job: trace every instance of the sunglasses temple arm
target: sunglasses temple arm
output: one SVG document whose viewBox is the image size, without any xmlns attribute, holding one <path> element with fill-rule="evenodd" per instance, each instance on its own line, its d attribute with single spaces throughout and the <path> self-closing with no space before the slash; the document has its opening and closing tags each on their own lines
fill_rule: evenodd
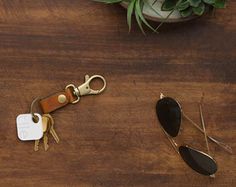
<svg viewBox="0 0 236 187">
<path fill-rule="evenodd" d="M 209 154 L 210 154 L 209 143 L 208 142 L 206 130 L 205 123 L 202 110 L 202 105 L 200 102 L 199 107 L 200 115 L 202 127 L 204 132 L 204 136 L 205 140 L 208 153 Z"/>
<path fill-rule="evenodd" d="M 166 130 L 162 129 L 167 138 L 176 152 L 179 154 L 178 147 L 177 149 L 178 146 L 176 142 L 171 138 L 169 136 L 165 131 Z"/>
<path fill-rule="evenodd" d="M 204 136 L 205 140 L 208 153 L 210 155 L 209 143 L 208 142 L 206 130 L 205 123 L 202 110 L 202 103 L 199 103 L 199 107 L 201 122 L 204 133 Z M 212 178 L 215 178 L 215 174 L 213 174 L 209 176 Z"/>
<path fill-rule="evenodd" d="M 215 143 L 226 151 L 231 154 L 233 153 L 232 148 L 228 145 L 224 143 L 219 141 L 212 137 L 207 135 L 207 139 L 208 138 L 213 142 Z M 201 132 L 204 133 L 203 129 L 201 128 L 194 122 L 183 112 L 182 112 L 184 117 L 195 127 Z"/>
</svg>

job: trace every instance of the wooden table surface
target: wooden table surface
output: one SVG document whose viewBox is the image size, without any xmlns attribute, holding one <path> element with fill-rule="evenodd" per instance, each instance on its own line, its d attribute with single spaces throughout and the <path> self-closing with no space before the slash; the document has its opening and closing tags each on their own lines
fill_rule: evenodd
<svg viewBox="0 0 236 187">
<path fill-rule="evenodd" d="M 236 180 L 236 114 L 236 2 L 231 1 L 226 10 L 217 11 L 215 16 L 207 16 L 187 23 L 166 25 L 162 27 L 158 35 L 147 30 L 147 36 L 143 36 L 134 22 L 132 33 L 128 33 L 125 10 L 117 5 L 105 5 L 86 0 L 48 0 L 22 1 L 16 0 L 6 1 L 2 0 L 0 4 L 0 111 L 0 186 L 105 186 L 109 187 L 118 186 L 145 186 L 149 187 L 166 186 L 236 186 Z M 199 123 L 198 103 L 203 91 L 205 95 L 204 114 L 209 135 L 213 136 L 233 147 L 234 154 L 229 154 L 214 144 L 210 143 L 211 154 L 217 160 L 219 168 L 215 180 L 202 176 L 192 171 L 173 150 L 160 128 L 155 113 L 155 106 L 161 92 L 177 99 L 181 104 L 186 114 Z M 83 97 L 78 104 L 65 107 L 52 114 L 56 122 L 56 129 L 61 139 L 58 146 L 50 136 L 50 148 L 46 153 L 41 145 L 39 153 L 33 151 L 34 142 L 21 142 L 17 139 L 15 119 L 18 114 L 28 112 L 32 100 L 39 96 L 45 96 L 63 89 L 67 84 L 72 83 L 79 85 L 83 83 L 85 74 L 93 75 L 98 74 L 103 75 L 107 81 L 107 90 L 100 95 Z M 184 129 L 177 141 L 181 144 L 187 143 L 206 152 L 204 137 L 185 120 L 182 125 Z"/>
</svg>

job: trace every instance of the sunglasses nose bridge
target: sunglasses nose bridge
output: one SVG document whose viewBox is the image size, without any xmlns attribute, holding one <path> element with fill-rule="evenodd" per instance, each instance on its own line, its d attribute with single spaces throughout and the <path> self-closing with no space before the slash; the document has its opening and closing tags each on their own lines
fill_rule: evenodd
<svg viewBox="0 0 236 187">
<path fill-rule="evenodd" d="M 160 93 L 160 99 L 163 99 L 165 97 L 163 93 Z"/>
</svg>

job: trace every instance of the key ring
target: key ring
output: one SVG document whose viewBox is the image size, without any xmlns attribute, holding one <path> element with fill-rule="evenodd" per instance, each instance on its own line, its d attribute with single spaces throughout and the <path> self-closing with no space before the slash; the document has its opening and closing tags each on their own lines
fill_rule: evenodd
<svg viewBox="0 0 236 187">
<path fill-rule="evenodd" d="M 30 112 L 32 116 L 33 121 L 36 123 L 37 123 L 39 119 L 37 115 L 35 115 L 35 113 L 33 111 L 34 106 L 37 101 L 41 99 L 38 97 L 34 99 L 31 104 L 30 108 Z"/>
<path fill-rule="evenodd" d="M 67 85 L 65 89 L 71 89 L 73 90 L 73 94 L 78 98 L 76 100 L 72 102 L 74 104 L 78 102 L 79 102 L 81 96 L 90 95 L 95 95 L 99 94 L 105 90 L 106 86 L 106 81 L 104 77 L 100 75 L 94 75 L 90 77 L 88 76 L 90 75 L 86 75 L 85 78 L 85 83 L 84 83 L 78 87 L 77 87 L 72 84 Z M 90 88 L 90 83 L 95 79 L 101 79 L 103 82 L 103 87 L 99 90 L 94 90 Z"/>
</svg>

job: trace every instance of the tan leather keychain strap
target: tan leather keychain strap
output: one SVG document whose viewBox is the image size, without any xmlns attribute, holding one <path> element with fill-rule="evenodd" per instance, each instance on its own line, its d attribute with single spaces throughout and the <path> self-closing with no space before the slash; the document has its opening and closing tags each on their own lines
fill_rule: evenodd
<svg viewBox="0 0 236 187">
<path fill-rule="evenodd" d="M 78 102 L 79 102 L 81 96 L 90 95 L 94 95 L 99 94 L 104 91 L 104 90 L 106 86 L 106 82 L 104 78 L 100 75 L 94 75 L 91 77 L 90 78 L 87 74 L 85 77 L 85 81 L 83 84 L 78 87 L 76 87 L 72 84 L 67 85 L 64 91 L 58 92 L 51 95 L 40 100 L 39 103 L 43 113 L 46 114 L 50 113 L 60 108 L 65 106 L 70 103 L 74 104 Z M 103 82 L 103 87 L 99 90 L 94 90 L 90 88 L 90 82 L 95 79 L 101 79 Z"/>
<path fill-rule="evenodd" d="M 60 108 L 65 106 L 70 103 L 74 102 L 76 99 L 75 95 L 74 97 L 72 90 L 68 88 L 69 89 L 65 89 L 65 91 L 58 92 L 51 95 L 47 97 L 40 100 L 39 103 L 41 108 L 44 114 L 45 113 L 50 113 Z"/>
</svg>

